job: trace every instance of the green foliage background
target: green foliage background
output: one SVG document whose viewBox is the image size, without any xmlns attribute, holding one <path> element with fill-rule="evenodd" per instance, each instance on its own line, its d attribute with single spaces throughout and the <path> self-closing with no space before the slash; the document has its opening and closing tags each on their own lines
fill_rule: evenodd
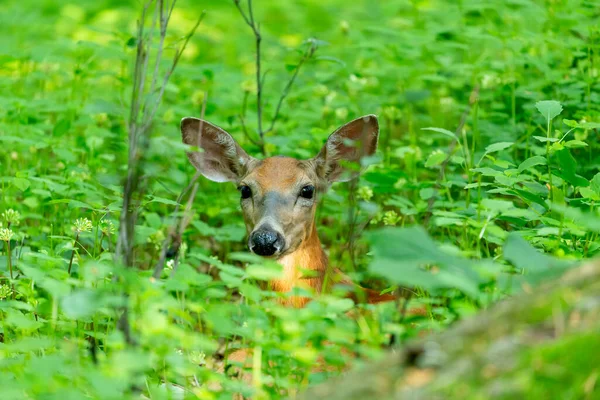
<svg viewBox="0 0 600 400">
<path fill-rule="evenodd" d="M 174 10 L 168 40 L 171 46 L 190 30 L 202 9 L 208 12 L 170 81 L 153 128 L 152 144 L 145 173 L 148 190 L 136 229 L 135 270 L 123 270 L 112 263 L 116 236 L 107 223 L 117 224 L 127 160 L 127 125 L 139 3 L 107 0 L 70 2 L 7 0 L 0 16 L 0 211 L 18 210 L 21 219 L 5 214 L 2 228 L 14 232 L 0 254 L 0 389 L 4 398 L 107 398 L 148 397 L 230 398 L 233 391 L 280 398 L 338 373 L 348 363 L 341 346 L 361 354 L 355 365 L 377 356 L 393 334 L 399 342 L 443 327 L 508 295 L 567 269 L 572 261 L 595 256 L 599 248 L 600 216 L 595 205 L 600 199 L 598 136 L 600 103 L 598 76 L 600 2 L 588 0 L 436 1 L 255 1 L 254 8 L 264 36 L 265 114 L 270 121 L 279 96 L 310 39 L 319 40 L 316 55 L 303 66 L 273 131 L 266 135 L 266 153 L 306 158 L 316 154 L 334 128 L 362 114 L 378 113 L 381 126 L 379 153 L 355 188 L 339 183 L 324 197 L 318 214 L 319 232 L 333 262 L 365 285 L 382 289 L 402 285 L 416 288 L 410 304 L 430 307 L 427 317 L 405 317 L 395 305 L 367 306 L 359 318 L 346 316 L 353 303 L 335 296 L 324 296 L 300 311 L 281 308 L 257 284 L 278 269 L 244 254 L 244 229 L 234 186 L 200 179 L 193 224 L 186 230 L 179 266 L 168 266 L 159 280 L 150 278 L 178 196 L 194 174 L 185 156 L 177 125 L 183 116 L 199 116 L 206 98 L 206 118 L 228 130 L 253 156 L 260 150 L 243 134 L 239 117 L 246 102 L 245 119 L 253 136 L 256 126 L 254 38 L 230 1 L 180 1 Z M 215 372 L 212 357 L 238 347 L 255 349 L 253 386 Z M 118 310 L 126 301 L 137 346 L 128 346 L 116 325 Z M 332 367 L 329 373 L 310 373 L 318 354 Z M 346 247 L 350 233 L 367 231 L 351 251 Z M 91 220 L 91 230 L 79 224 L 80 235 L 72 229 L 79 218 Z M 469 106 L 474 87 L 479 87 L 478 100 Z M 466 124 L 454 133 L 465 110 Z M 10 279 L 8 249 L 14 274 Z"/>
</svg>

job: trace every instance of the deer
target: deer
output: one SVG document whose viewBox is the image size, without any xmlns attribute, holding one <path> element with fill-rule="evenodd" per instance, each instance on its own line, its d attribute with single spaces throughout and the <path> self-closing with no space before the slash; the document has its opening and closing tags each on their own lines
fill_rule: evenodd
<svg viewBox="0 0 600 400">
<path fill-rule="evenodd" d="M 201 151 L 192 150 L 187 152 L 188 159 L 204 177 L 215 182 L 234 182 L 240 194 L 240 202 L 247 233 L 249 250 L 257 255 L 273 259 L 283 266 L 282 276 L 267 283 L 268 288 L 276 292 L 288 294 L 296 287 L 307 289 L 316 294 L 328 293 L 335 284 L 343 284 L 356 289 L 347 296 L 357 302 L 362 301 L 372 304 L 397 300 L 394 294 L 382 294 L 355 284 L 337 268 L 332 267 L 319 238 L 315 219 L 316 209 L 320 199 L 333 182 L 353 179 L 357 174 L 356 169 L 348 168 L 346 164 L 358 164 L 363 157 L 373 155 L 376 151 L 379 133 L 379 125 L 376 115 L 367 115 L 351 121 L 335 130 L 328 138 L 319 153 L 311 159 L 303 160 L 281 156 L 269 157 L 261 160 L 250 156 L 244 151 L 229 133 L 214 124 L 198 118 L 188 117 L 181 119 L 182 142 Z M 252 351 L 248 349 L 237 349 L 227 356 L 226 363 L 242 364 L 246 369 L 252 365 Z M 312 300 L 308 297 L 292 295 L 278 300 L 285 306 L 300 308 Z M 312 372 L 320 372 L 329 369 L 323 360 L 318 360 Z M 237 370 L 241 380 L 251 384 L 252 373 Z M 225 373 L 225 366 L 220 366 L 217 371 Z"/>
<path fill-rule="evenodd" d="M 242 211 L 247 233 L 249 250 L 257 255 L 277 260 L 283 267 L 283 276 L 267 283 L 268 287 L 275 292 L 288 293 L 295 287 L 307 289 L 317 294 L 329 292 L 336 283 L 351 286 L 357 290 L 348 295 L 356 301 L 363 300 L 371 304 L 395 300 L 396 296 L 379 292 L 356 285 L 338 269 L 331 267 L 318 235 L 315 218 L 317 205 L 320 199 L 333 182 L 350 180 L 357 174 L 343 165 L 350 163 L 358 164 L 363 157 L 373 155 L 376 151 L 379 133 L 379 125 L 376 115 L 367 115 L 351 121 L 335 130 L 315 157 L 305 160 L 282 156 L 270 157 L 260 160 L 247 154 L 229 133 L 217 126 L 204 120 L 192 117 L 183 118 L 180 125 L 183 143 L 203 151 L 187 151 L 188 159 L 204 177 L 215 182 L 234 182 L 239 192 Z M 285 305 L 293 307 L 303 307 L 311 300 L 307 297 L 290 296 L 280 301 Z M 302 271 L 308 272 L 305 276 Z"/>
</svg>

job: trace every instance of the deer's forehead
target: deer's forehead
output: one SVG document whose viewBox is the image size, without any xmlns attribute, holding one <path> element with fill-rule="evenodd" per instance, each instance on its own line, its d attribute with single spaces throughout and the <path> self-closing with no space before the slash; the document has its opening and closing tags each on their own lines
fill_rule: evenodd
<svg viewBox="0 0 600 400">
<path fill-rule="evenodd" d="M 312 174 L 310 162 L 287 157 L 271 157 L 260 161 L 251 169 L 245 179 L 249 179 L 253 180 L 257 183 L 265 190 L 285 191 L 296 187 L 301 181 L 310 179 Z"/>
</svg>

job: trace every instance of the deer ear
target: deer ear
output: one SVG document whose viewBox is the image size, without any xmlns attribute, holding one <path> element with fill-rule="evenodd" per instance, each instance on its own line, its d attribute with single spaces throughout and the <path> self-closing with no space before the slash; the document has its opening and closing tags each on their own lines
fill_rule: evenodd
<svg viewBox="0 0 600 400">
<path fill-rule="evenodd" d="M 182 140 L 186 144 L 197 147 L 203 150 L 202 152 L 188 152 L 187 155 L 190 161 L 198 170 L 202 175 L 211 180 L 217 182 L 236 181 L 240 179 L 246 171 L 246 167 L 248 163 L 252 158 L 238 145 L 231 135 L 222 129 L 206 121 L 191 117 L 182 118 L 181 125 Z"/>
<path fill-rule="evenodd" d="M 376 115 L 367 115 L 354 120 L 339 128 L 330 135 L 326 143 L 318 155 L 314 159 L 317 163 L 320 175 L 330 183 L 336 181 L 347 181 L 353 178 L 354 174 L 345 172 L 343 166 L 339 163 L 342 161 L 354 163 L 359 163 L 362 157 L 373 155 L 376 151 L 379 131 L 378 121 Z"/>
</svg>

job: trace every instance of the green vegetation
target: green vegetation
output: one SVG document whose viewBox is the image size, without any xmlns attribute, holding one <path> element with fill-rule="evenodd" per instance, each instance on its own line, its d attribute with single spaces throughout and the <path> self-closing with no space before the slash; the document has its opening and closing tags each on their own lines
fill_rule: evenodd
<svg viewBox="0 0 600 400">
<path fill-rule="evenodd" d="M 254 1 L 253 9 L 262 34 L 262 119 L 263 142 L 258 135 L 254 36 L 232 1 L 180 1 L 174 8 L 159 69 L 162 75 L 205 9 L 206 13 L 170 78 L 150 129 L 151 138 L 138 184 L 145 191 L 129 210 L 137 212 L 132 267 L 121 266 L 115 256 L 128 158 L 128 134 L 137 40 L 135 26 L 143 5 L 134 1 L 88 0 L 66 3 L 47 0 L 5 0 L 0 18 L 0 291 L 0 395 L 4 398 L 180 398 L 227 399 L 240 392 L 254 398 L 283 398 L 381 356 L 392 337 L 398 346 L 433 331 L 446 331 L 449 325 L 522 290 L 533 294 L 538 284 L 599 253 L 600 129 L 600 3 L 592 0 L 518 0 L 498 2 L 436 0 L 354 1 Z M 194 171 L 181 144 L 179 122 L 183 116 L 201 116 L 231 132 L 249 153 L 258 157 L 281 154 L 305 159 L 316 154 L 330 132 L 352 118 L 377 113 L 381 127 L 378 157 L 364 161 L 367 168 L 358 181 L 334 185 L 321 202 L 317 218 L 320 235 L 333 263 L 366 287 L 392 291 L 398 286 L 415 289 L 408 303 L 357 306 L 338 295 L 321 296 L 301 310 L 282 307 L 258 284 L 279 273 L 279 267 L 246 253 L 244 228 L 235 187 L 199 179 L 190 222 L 184 229 L 178 254 L 170 254 L 164 269 L 159 261 L 178 218 L 184 215 Z M 583 332 L 521 355 L 523 365 L 560 364 L 562 353 L 571 355 L 563 369 L 522 368 L 519 384 L 537 385 L 523 392 L 540 399 L 564 389 L 565 398 L 593 398 L 599 387 L 590 370 L 576 368 L 578 353 L 587 362 L 599 340 Z M 230 368 L 221 374 L 222 356 L 238 348 L 253 348 L 252 384 L 241 381 Z M 522 311 L 530 321 L 545 321 L 554 312 L 550 302 Z M 412 306 L 427 306 L 427 316 L 406 315 Z M 318 357 L 328 365 L 327 372 L 311 372 Z M 159 45 L 155 34 L 151 54 L 155 56 Z M 288 93 L 285 86 L 297 74 Z"/>
<path fill-rule="evenodd" d="M 394 398 L 429 399 L 463 398 L 472 399 L 512 399 L 519 398 L 597 399 L 599 394 L 597 387 L 598 374 L 596 353 L 590 350 L 600 344 L 597 333 L 600 326 L 600 303 L 596 299 L 600 284 L 600 263 L 594 262 L 573 270 L 562 277 L 540 286 L 535 292 L 523 293 L 480 313 L 473 318 L 464 320 L 441 332 L 410 343 L 385 358 L 363 369 L 310 389 L 301 399 L 323 398 L 334 400 L 349 400 L 369 398 L 383 399 Z"/>
</svg>

